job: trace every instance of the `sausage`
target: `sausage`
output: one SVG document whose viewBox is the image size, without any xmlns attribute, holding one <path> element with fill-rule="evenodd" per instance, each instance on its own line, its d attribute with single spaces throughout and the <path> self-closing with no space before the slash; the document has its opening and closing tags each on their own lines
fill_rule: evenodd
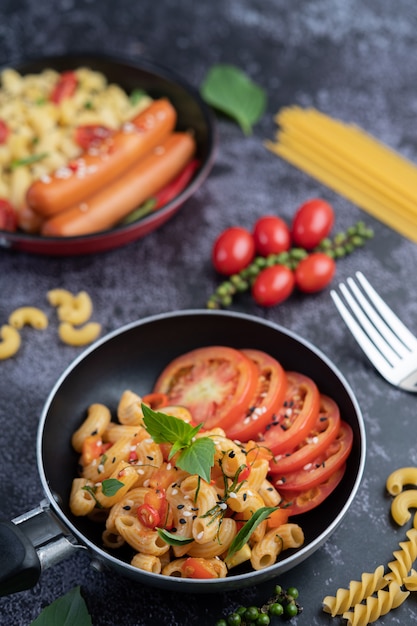
<svg viewBox="0 0 417 626">
<path fill-rule="evenodd" d="M 163 142 L 121 176 L 85 201 L 77 204 L 69 209 L 56 215 L 45 221 L 42 227 L 41 234 L 48 236 L 75 236 L 89 234 L 111 228 L 138 206 L 151 197 L 161 188 L 178 175 L 195 153 L 196 146 L 194 138 L 190 134 L 183 132 L 173 132 Z"/>
<path fill-rule="evenodd" d="M 162 98 L 153 102 L 143 111 L 101 143 L 99 147 L 85 152 L 66 167 L 57 169 L 53 174 L 34 181 L 28 190 L 26 198 L 29 207 L 43 217 L 48 217 L 65 210 L 94 193 L 104 185 L 115 179 L 166 137 L 174 129 L 177 117 L 175 109 L 167 99 Z"/>
</svg>

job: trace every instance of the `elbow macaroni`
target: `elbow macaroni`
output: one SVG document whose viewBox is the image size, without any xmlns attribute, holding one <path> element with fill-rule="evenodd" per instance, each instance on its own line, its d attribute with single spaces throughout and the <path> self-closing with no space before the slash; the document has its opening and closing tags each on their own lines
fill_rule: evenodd
<svg viewBox="0 0 417 626">
<path fill-rule="evenodd" d="M 281 550 L 300 547 L 305 539 L 299 524 L 288 524 L 269 530 L 265 519 L 257 526 L 247 542 L 232 556 L 228 557 L 228 551 L 240 527 L 239 522 L 247 520 L 261 507 L 274 505 L 280 501 L 280 495 L 266 478 L 268 470 L 268 461 L 256 459 L 247 477 L 239 482 L 234 479 L 246 462 L 246 454 L 243 448 L 227 438 L 221 428 L 204 432 L 214 440 L 216 461 L 212 471 L 213 476 L 223 475 L 223 485 L 216 479 L 210 483 L 175 466 L 174 462 L 166 461 L 164 445 L 156 444 L 142 425 L 141 397 L 129 389 L 121 394 L 116 412 L 120 423 L 112 420 L 108 408 L 99 403 L 91 405 L 83 422 L 72 437 L 73 448 L 81 454 L 79 477 L 74 479 L 70 499 L 70 508 L 74 515 L 87 515 L 91 520 L 97 508 L 105 511 L 105 527 L 102 534 L 103 543 L 108 548 L 116 549 L 127 544 L 134 552 L 129 563 L 143 570 L 168 576 L 192 577 L 187 559 L 198 559 L 210 577 L 225 577 L 230 569 L 246 561 L 255 569 L 261 569 L 274 563 Z M 88 463 L 84 463 L 83 446 L 90 436 L 96 437 L 99 447 L 95 458 Z M 162 408 L 164 412 L 189 422 L 190 412 L 182 407 L 171 406 Z M 178 539 L 178 544 L 170 545 L 158 531 L 157 527 L 165 528 Z M 118 489 L 108 495 L 105 485 L 108 480 L 119 481 Z M 161 499 L 165 508 L 155 508 Z"/>
</svg>

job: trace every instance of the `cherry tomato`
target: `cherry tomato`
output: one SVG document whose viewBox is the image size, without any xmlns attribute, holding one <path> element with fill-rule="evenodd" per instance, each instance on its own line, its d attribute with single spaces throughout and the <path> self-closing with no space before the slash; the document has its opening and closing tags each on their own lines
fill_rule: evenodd
<svg viewBox="0 0 417 626">
<path fill-rule="evenodd" d="M 295 285 L 295 277 L 293 272 L 285 266 L 281 265 L 275 265 L 264 269 L 259 273 L 254 282 L 252 288 L 252 296 L 257 304 L 263 306 L 274 306 L 286 300 L 291 294 Z"/>
<path fill-rule="evenodd" d="M 110 448 L 112 444 L 108 442 L 107 443 L 103 443 L 101 436 L 98 434 L 92 435 L 86 437 L 82 445 L 82 448 L 80 462 L 84 467 L 88 465 L 95 459 L 99 458 Z"/>
<path fill-rule="evenodd" d="M 262 351 L 251 349 L 246 349 L 241 351 L 252 360 L 256 365 L 258 369 L 258 382 L 254 396 L 250 401 L 245 411 L 226 432 L 228 437 L 232 439 L 237 439 L 241 441 L 247 441 L 263 432 L 267 424 L 270 420 L 274 411 L 282 405 L 287 387 L 287 378 L 284 370 L 278 361 L 266 353 Z"/>
<path fill-rule="evenodd" d="M 275 457 L 270 463 L 270 474 L 285 474 L 300 469 L 313 460 L 319 455 L 323 453 L 334 440 L 339 432 L 340 426 L 340 412 L 338 406 L 334 400 L 322 394 L 320 397 L 320 404 L 319 413 L 315 425 L 308 435 L 292 452 L 288 452 Z"/>
<path fill-rule="evenodd" d="M 1 119 L 0 120 L 0 144 L 2 144 L 6 142 L 9 134 L 9 128 L 5 121 Z"/>
<path fill-rule="evenodd" d="M 230 426 L 245 413 L 255 393 L 258 383 L 258 370 L 254 362 L 242 352 L 233 348 L 221 346 L 211 346 L 193 350 L 178 357 L 169 364 L 160 375 L 154 387 L 154 392 L 165 393 L 168 397 L 170 404 L 183 406 L 189 409 L 195 423 L 204 423 L 205 428 L 209 429 L 218 426 L 225 429 Z"/>
<path fill-rule="evenodd" d="M 290 230 L 287 224 L 280 218 L 276 216 L 265 216 L 258 219 L 254 227 L 253 236 L 257 253 L 263 256 L 267 256 L 271 254 L 278 254 L 289 249 L 291 244 L 291 239 Z"/>
<path fill-rule="evenodd" d="M 239 227 L 230 227 L 222 232 L 215 241 L 212 252 L 212 262 L 215 270 L 221 274 L 229 276 L 238 273 L 246 267 L 253 259 L 255 255 L 255 245 L 254 240 L 250 232 L 243 228 Z"/>
<path fill-rule="evenodd" d="M 9 232 L 15 232 L 17 228 L 18 222 L 17 218 L 17 214 L 10 202 L 4 199 L 0 198 L 0 230 L 5 230 Z"/>
<path fill-rule="evenodd" d="M 181 568 L 184 578 L 205 579 L 209 579 L 217 577 L 205 559 L 197 557 L 187 557 Z"/>
<path fill-rule="evenodd" d="M 287 389 L 282 407 L 274 414 L 272 419 L 259 439 L 263 445 L 270 449 L 274 455 L 292 451 L 295 447 L 303 441 L 313 427 L 317 420 L 320 404 L 320 394 L 317 386 L 312 379 L 300 373 L 294 372 L 286 372 L 287 378 Z"/>
<path fill-rule="evenodd" d="M 287 523 L 289 516 L 289 512 L 288 508 L 280 506 L 281 507 L 277 509 L 270 514 L 267 519 L 267 525 L 268 529 L 276 528 L 283 524 Z"/>
<path fill-rule="evenodd" d="M 280 492 L 293 491 L 302 491 L 314 488 L 325 481 L 346 462 L 352 448 L 353 442 L 353 433 L 351 427 L 346 423 L 342 419 L 339 432 L 335 439 L 322 454 L 316 457 L 302 469 L 284 475 L 280 475 L 274 482 L 275 486 Z"/>
<path fill-rule="evenodd" d="M 74 93 L 76 89 L 78 81 L 76 75 L 74 71 L 66 71 L 61 74 L 50 96 L 50 99 L 53 103 L 58 104 L 67 98 L 71 97 Z"/>
<path fill-rule="evenodd" d="M 168 406 L 168 399 L 165 394 L 157 393 L 150 393 L 142 397 L 142 402 L 147 405 L 151 408 L 156 411 L 164 407 Z"/>
<path fill-rule="evenodd" d="M 318 252 L 314 252 L 300 261 L 295 270 L 295 281 L 297 288 L 306 293 L 314 293 L 323 290 L 333 279 L 336 269 L 336 263 L 333 258 L 324 253 Z"/>
<path fill-rule="evenodd" d="M 113 134 L 113 130 L 105 126 L 96 124 L 90 125 L 82 125 L 77 127 L 75 131 L 75 142 L 85 151 L 98 146 L 102 141 L 108 138 Z"/>
<path fill-rule="evenodd" d="M 323 238 L 327 237 L 331 231 L 334 223 L 334 211 L 330 204 L 321 199 L 311 199 L 300 206 L 294 216 L 291 229 L 292 238 L 295 245 L 305 248 L 309 250 L 317 246 Z"/>
<path fill-rule="evenodd" d="M 302 491 L 286 492 L 280 504 L 281 507 L 285 507 L 290 517 L 305 513 L 315 508 L 323 502 L 336 488 L 343 478 L 346 468 L 346 463 L 337 470 L 324 482 L 310 489 Z"/>
</svg>

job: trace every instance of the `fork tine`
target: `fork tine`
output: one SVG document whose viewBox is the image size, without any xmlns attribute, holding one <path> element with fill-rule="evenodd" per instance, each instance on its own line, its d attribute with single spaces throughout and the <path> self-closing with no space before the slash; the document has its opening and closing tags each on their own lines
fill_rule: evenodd
<svg viewBox="0 0 417 626">
<path fill-rule="evenodd" d="M 335 290 L 331 290 L 330 294 L 341 316 L 362 349 L 374 365 L 388 380 L 392 372 L 392 368 L 382 356 L 379 350 L 375 346 L 366 334 L 345 305 L 338 294 Z"/>
<path fill-rule="evenodd" d="M 388 344 L 393 351 L 398 355 L 404 357 L 408 356 L 411 353 L 409 347 L 399 340 L 397 335 L 392 331 L 391 326 L 388 325 L 387 320 L 381 317 L 379 310 L 375 308 L 375 304 L 372 298 L 367 299 L 360 290 L 351 277 L 346 280 L 352 292 L 370 320 L 371 320 L 377 330 L 380 334 L 380 336 L 376 335 L 372 329 L 369 330 L 370 334 L 372 331 L 372 338 L 381 350 L 382 346 L 379 341 L 380 337 L 384 338 L 383 345 Z M 365 325 L 366 321 L 362 321 L 363 325 Z M 355 313 L 359 315 L 356 310 Z"/>
<path fill-rule="evenodd" d="M 417 349 L 417 339 L 394 313 L 382 299 L 362 273 L 358 271 L 356 275 L 359 281 L 366 291 L 369 297 L 380 312 L 382 317 L 387 321 L 396 335 L 403 343 L 403 344 L 411 349 Z"/>
</svg>

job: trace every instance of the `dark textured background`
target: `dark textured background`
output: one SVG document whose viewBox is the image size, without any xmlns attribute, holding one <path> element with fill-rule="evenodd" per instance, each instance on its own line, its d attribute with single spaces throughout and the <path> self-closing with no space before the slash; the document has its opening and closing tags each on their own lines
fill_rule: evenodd
<svg viewBox="0 0 417 626">
<path fill-rule="evenodd" d="M 410 0 L 389 1 L 301 0 L 226 1 L 194 2 L 190 0 L 130 1 L 52 0 L 0 0 L 0 62 L 5 65 L 36 55 L 89 50 L 150 58 L 177 71 L 198 88 L 211 64 L 224 61 L 240 66 L 268 91 L 268 110 L 251 137 L 244 137 L 237 125 L 220 119 L 217 159 L 209 179 L 173 220 L 143 240 L 101 255 L 72 258 L 46 258 L 0 249 L 0 323 L 4 323 L 13 309 L 26 303 L 46 308 L 46 291 L 58 286 L 91 292 L 95 306 L 95 318 L 103 324 L 104 333 L 146 315 L 178 309 L 202 308 L 217 283 L 209 261 L 213 239 L 224 228 L 235 223 L 250 228 L 258 216 L 274 211 L 289 220 L 297 206 L 309 196 L 320 195 L 334 204 L 337 229 L 342 229 L 362 218 L 375 229 L 375 238 L 362 250 L 338 263 L 338 278 L 342 279 L 361 268 L 411 328 L 417 333 L 416 246 L 360 211 L 357 207 L 267 152 L 262 142 L 274 134 L 273 113 L 287 104 L 311 105 L 343 120 L 355 122 L 406 156 L 417 161 L 416 123 L 417 103 L 417 5 Z M 280 579 L 281 584 L 299 586 L 304 611 L 297 621 L 300 626 L 341 625 L 345 620 L 331 618 L 321 611 L 321 598 L 381 563 L 386 564 L 406 532 L 391 525 L 384 487 L 386 476 L 400 465 L 416 465 L 416 397 L 390 387 L 374 372 L 338 319 L 327 291 L 313 297 L 295 296 L 277 308 L 263 311 L 244 296 L 232 307 L 277 322 L 315 343 L 341 368 L 356 394 L 364 415 L 368 439 L 367 463 L 360 491 L 341 526 L 315 555 Z M 95 626 L 212 625 L 225 608 L 266 599 L 272 584 L 215 598 L 172 594 L 141 587 L 110 572 L 98 573 L 89 566 L 89 557 L 81 553 L 45 572 L 34 589 L 0 600 L 0 623 L 6 626 L 28 626 L 46 604 L 80 584 Z M 53 320 L 45 335 L 25 329 L 22 348 L 16 358 L 0 363 L 0 515 L 10 519 L 38 505 L 43 496 L 36 465 L 35 444 L 38 418 L 49 392 L 61 372 L 82 350 L 59 345 Z M 379 620 L 378 624 L 410 626 L 417 619 L 416 599 L 410 596 L 405 605 Z"/>
</svg>

